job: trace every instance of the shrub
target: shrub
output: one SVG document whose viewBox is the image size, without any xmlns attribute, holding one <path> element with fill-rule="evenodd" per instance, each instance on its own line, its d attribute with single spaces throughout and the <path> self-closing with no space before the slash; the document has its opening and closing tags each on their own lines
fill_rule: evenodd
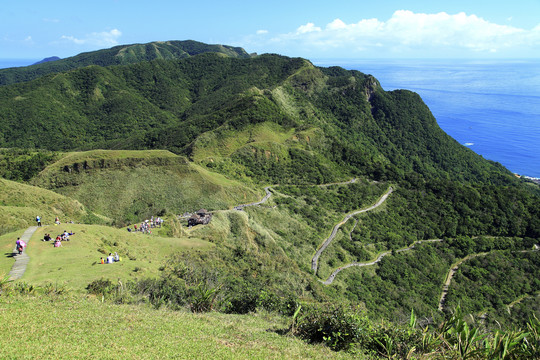
<svg viewBox="0 0 540 360">
<path fill-rule="evenodd" d="M 358 340 L 365 325 L 365 319 L 355 310 L 344 309 L 343 307 L 331 305 L 324 307 L 315 307 L 309 308 L 299 317 L 296 327 L 296 334 L 311 343 L 324 343 L 332 349 L 336 351 L 348 349 Z"/>
</svg>

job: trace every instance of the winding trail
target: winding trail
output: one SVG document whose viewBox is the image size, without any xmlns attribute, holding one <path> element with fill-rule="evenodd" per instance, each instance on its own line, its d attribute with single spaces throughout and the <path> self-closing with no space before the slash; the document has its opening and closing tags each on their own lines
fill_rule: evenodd
<svg viewBox="0 0 540 360">
<path fill-rule="evenodd" d="M 357 180 L 357 178 L 352 178 L 352 179 L 347 181 L 323 184 L 316 185 L 316 186 L 321 187 L 328 187 L 334 185 L 345 185 L 355 183 Z"/>
<path fill-rule="evenodd" d="M 367 208 L 355 211 L 346 215 L 342 221 L 336 225 L 335 225 L 331 234 L 322 244 L 313 257 L 311 267 L 312 271 L 316 274 L 318 269 L 318 260 L 323 251 L 325 250 L 335 237 L 340 227 L 344 224 L 352 217 L 358 214 L 370 211 L 378 207 L 384 203 L 393 190 L 390 186 L 386 193 L 373 205 Z"/>
<path fill-rule="evenodd" d="M 447 274 L 445 282 L 444 282 L 442 291 L 438 306 L 438 311 L 443 311 L 444 307 L 444 303 L 446 302 L 446 297 L 448 293 L 449 286 L 453 277 L 457 271 L 460 265 L 464 262 L 475 257 L 488 255 L 488 251 L 484 253 L 471 254 L 461 259 L 452 265 L 448 273 Z"/>
<path fill-rule="evenodd" d="M 380 254 L 375 260 L 367 262 L 354 262 L 343 266 L 333 271 L 329 277 L 325 281 L 319 280 L 325 285 L 330 285 L 334 280 L 337 274 L 343 270 L 353 266 L 363 267 L 364 266 L 370 266 L 374 265 L 382 260 L 382 258 L 392 253 L 392 251 L 387 251 Z M 425 242 L 440 242 L 444 240 L 440 239 L 431 239 L 429 240 L 418 240 L 416 241 L 408 247 L 396 250 L 396 253 L 408 251 L 414 249 L 415 245 Z"/>
<path fill-rule="evenodd" d="M 242 210 L 246 207 L 255 206 L 259 205 L 265 202 L 271 197 L 272 193 L 270 190 L 271 186 L 268 186 L 264 188 L 266 194 L 260 201 L 247 204 L 245 204 L 239 205 L 234 207 L 235 210 Z"/>
<path fill-rule="evenodd" d="M 23 275 L 25 271 L 30 258 L 26 253 L 26 248 L 24 249 L 22 254 L 19 255 L 15 247 L 13 251 L 13 257 L 16 259 L 9 274 L 10 280 L 15 280 L 20 279 Z M 24 232 L 20 239 L 24 241 L 28 244 L 30 239 L 36 230 L 37 230 L 38 226 L 31 226 Z"/>
<path fill-rule="evenodd" d="M 461 259 L 452 265 L 451 268 L 447 274 L 445 282 L 444 282 L 442 291 L 438 306 L 438 311 L 443 311 L 446 299 L 448 292 L 449 286 L 453 277 L 462 263 L 473 258 L 481 256 L 485 256 L 498 250 L 493 250 L 495 251 L 471 254 Z M 535 244 L 535 248 L 532 250 L 525 250 L 515 251 L 522 253 L 539 251 L 540 247 L 539 249 Z"/>
<path fill-rule="evenodd" d="M 233 208 L 236 210 L 242 210 L 246 207 L 255 206 L 260 205 L 264 203 L 271 197 L 272 193 L 270 190 L 273 186 L 268 186 L 264 188 L 266 195 L 259 201 L 251 203 L 246 204 L 238 205 Z M 338 185 L 343 185 L 355 183 L 357 180 L 357 178 L 351 178 L 353 179 L 347 181 L 323 184 L 315 185 L 308 185 L 308 186 L 329 187 L 327 186 Z M 275 186 L 281 186 L 278 184 L 276 185 L 272 185 Z"/>
</svg>

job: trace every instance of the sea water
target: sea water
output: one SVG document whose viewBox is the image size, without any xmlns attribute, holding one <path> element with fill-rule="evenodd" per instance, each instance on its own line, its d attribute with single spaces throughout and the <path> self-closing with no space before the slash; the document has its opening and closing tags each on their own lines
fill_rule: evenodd
<svg viewBox="0 0 540 360">
<path fill-rule="evenodd" d="M 34 59 L 0 59 L 0 69 L 6 68 L 17 67 L 28 66 L 33 64 L 39 61 L 39 58 L 38 60 Z"/>
<path fill-rule="evenodd" d="M 376 76 L 384 90 L 405 89 L 417 92 L 428 106 L 442 129 L 464 146 L 468 147 L 485 158 L 501 163 L 512 172 L 533 177 L 540 177 L 540 60 L 354 60 L 314 60 L 313 64 L 321 66 L 340 66 Z"/>
</svg>

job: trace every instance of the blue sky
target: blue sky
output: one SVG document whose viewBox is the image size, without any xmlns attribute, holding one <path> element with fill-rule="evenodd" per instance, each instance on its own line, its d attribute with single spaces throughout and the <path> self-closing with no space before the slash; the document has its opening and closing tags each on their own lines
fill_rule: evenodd
<svg viewBox="0 0 540 360">
<path fill-rule="evenodd" d="M 82 52 L 108 48 L 116 45 L 157 41 L 192 39 L 208 43 L 216 43 L 240 46 L 251 52 L 264 53 L 269 52 L 312 59 L 337 58 L 540 58 L 540 0 L 486 1 L 482 0 L 426 1 L 365 0 L 327 1 L 279 0 L 266 2 L 230 0 L 226 1 L 112 0 L 95 0 L 82 3 L 71 0 L 21 0 L 3 4 L 0 14 L 0 59 L 39 59 L 50 56 L 69 57 Z"/>
</svg>

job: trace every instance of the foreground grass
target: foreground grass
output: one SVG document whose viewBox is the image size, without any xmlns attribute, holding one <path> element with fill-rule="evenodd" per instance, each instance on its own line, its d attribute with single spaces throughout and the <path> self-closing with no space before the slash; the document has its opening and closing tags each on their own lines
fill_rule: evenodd
<svg viewBox="0 0 540 360">
<path fill-rule="evenodd" d="M 229 315 L 214 313 L 200 315 L 163 309 L 157 310 L 144 306 L 113 305 L 86 298 L 16 297 L 0 297 L 0 328 L 8 329 L 0 339 L 0 359 L 110 359 L 114 358 L 131 359 L 296 359 L 352 358 L 347 354 L 333 352 L 326 347 L 310 345 L 298 339 L 277 334 L 275 330 L 287 328 L 287 320 L 263 315 Z"/>
<path fill-rule="evenodd" d="M 157 275 L 167 256 L 174 252 L 185 251 L 203 251 L 212 247 L 209 243 L 195 238 L 187 239 L 169 238 L 138 233 L 129 233 L 124 229 L 117 229 L 105 226 L 89 225 L 63 224 L 59 226 L 45 226 L 37 230 L 30 241 L 26 251 L 31 259 L 22 280 L 38 285 L 51 282 L 64 285 L 75 290 L 83 290 L 91 281 L 102 278 L 127 280 L 142 277 Z M 45 233 L 49 233 L 54 237 L 64 230 L 76 232 L 68 242 L 62 242 L 63 247 L 53 248 L 53 242 L 45 242 L 41 241 Z M 0 237 L 0 247 L 4 254 L 13 250 L 16 238 L 20 233 L 13 233 Z M 122 257 L 122 261 L 118 263 L 101 265 L 99 261 L 101 257 L 106 258 L 109 252 L 117 252 Z M 7 273 L 13 264 L 13 259 L 4 255 L 0 260 L 0 273 Z"/>
</svg>

